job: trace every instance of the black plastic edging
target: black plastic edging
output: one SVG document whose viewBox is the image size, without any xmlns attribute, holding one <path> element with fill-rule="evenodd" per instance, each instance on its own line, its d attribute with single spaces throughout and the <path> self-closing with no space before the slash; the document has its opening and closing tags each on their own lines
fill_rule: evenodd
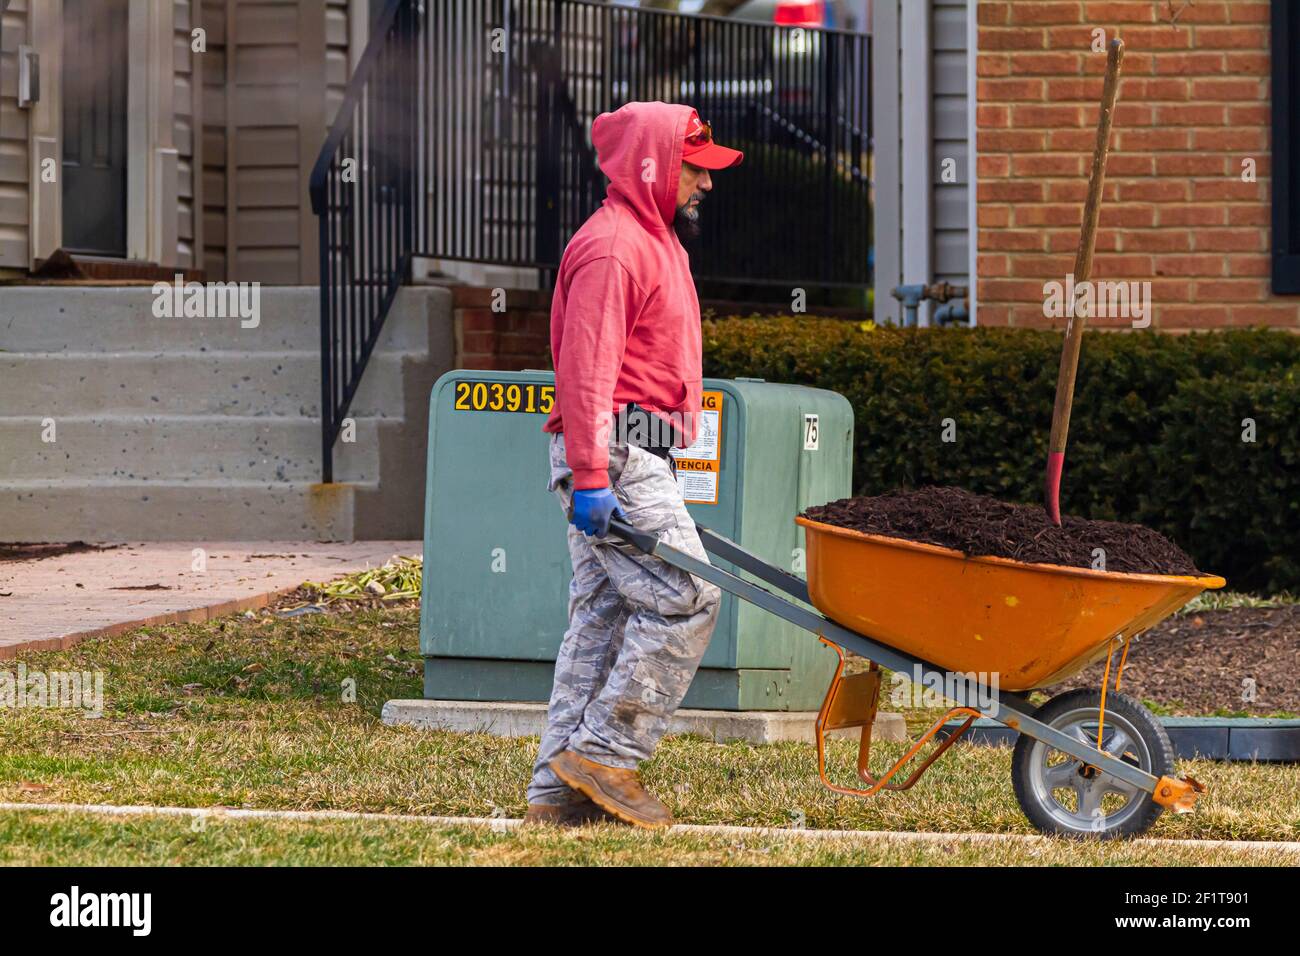
<svg viewBox="0 0 1300 956">
<path fill-rule="evenodd" d="M 1268 718 L 1222 718 L 1160 717 L 1178 757 L 1186 759 L 1196 758 L 1229 761 L 1300 762 L 1300 721 Z M 981 717 L 962 739 L 972 744 L 1012 746 L 1019 733 L 994 720 Z M 937 735 L 945 739 L 960 723 L 947 724 Z"/>
</svg>

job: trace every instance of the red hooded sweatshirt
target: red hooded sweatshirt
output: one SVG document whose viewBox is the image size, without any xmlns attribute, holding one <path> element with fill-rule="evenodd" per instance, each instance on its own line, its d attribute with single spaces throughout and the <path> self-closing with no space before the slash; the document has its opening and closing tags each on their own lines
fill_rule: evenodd
<svg viewBox="0 0 1300 956">
<path fill-rule="evenodd" d="M 690 106 L 656 103 L 631 103 L 596 118 L 591 131 L 600 169 L 610 180 L 603 204 L 572 237 L 562 257 L 556 281 L 551 316 L 551 347 L 556 376 L 556 402 L 543 431 L 564 433 L 567 462 L 574 475 L 575 490 L 607 487 L 608 445 L 616 412 L 631 401 L 677 426 L 680 446 L 690 445 L 697 433 L 702 381 L 700 311 L 687 255 L 672 227 L 688 120 L 694 111 Z"/>
</svg>

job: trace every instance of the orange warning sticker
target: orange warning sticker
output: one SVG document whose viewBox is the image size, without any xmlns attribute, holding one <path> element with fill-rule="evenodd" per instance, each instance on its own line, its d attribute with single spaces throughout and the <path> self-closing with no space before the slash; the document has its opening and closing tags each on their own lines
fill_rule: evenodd
<svg viewBox="0 0 1300 956">
<path fill-rule="evenodd" d="M 678 471 L 715 472 L 719 472 L 719 463 L 715 461 L 706 461 L 690 459 L 678 459 L 676 462 L 676 467 Z"/>
<path fill-rule="evenodd" d="M 721 422 L 723 403 L 723 393 L 719 391 L 702 392 L 699 425 L 695 441 L 686 449 L 674 450 L 673 457 L 678 484 L 685 502 L 690 503 L 717 504 L 720 469 L 720 454 L 722 441 Z"/>
</svg>

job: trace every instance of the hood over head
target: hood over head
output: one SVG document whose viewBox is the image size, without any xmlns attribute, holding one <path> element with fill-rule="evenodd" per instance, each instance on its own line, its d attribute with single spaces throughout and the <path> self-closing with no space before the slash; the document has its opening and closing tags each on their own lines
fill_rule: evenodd
<svg viewBox="0 0 1300 956">
<path fill-rule="evenodd" d="M 596 149 L 600 169 L 610 180 L 606 195 L 618 194 L 649 229 L 671 226 L 676 210 L 676 196 L 688 123 L 695 111 L 690 106 L 657 102 L 629 102 L 615 111 L 601 114 L 592 122 L 592 142 Z"/>
</svg>

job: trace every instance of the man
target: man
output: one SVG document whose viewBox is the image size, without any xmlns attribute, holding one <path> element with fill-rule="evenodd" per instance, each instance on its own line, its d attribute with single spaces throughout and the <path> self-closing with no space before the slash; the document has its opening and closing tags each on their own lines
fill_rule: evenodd
<svg viewBox="0 0 1300 956">
<path fill-rule="evenodd" d="M 602 207 L 573 235 L 560 264 L 552 306 L 551 343 L 556 375 L 556 404 L 543 429 L 550 434 L 550 487 L 571 519 L 567 540 L 574 572 L 569 594 L 569 624 L 557 659 L 548 719 L 528 793 L 527 821 L 574 825 L 607 818 L 654 829 L 672 823 L 669 810 L 643 787 L 635 768 L 651 754 L 689 686 L 715 626 L 721 595 L 719 589 L 607 535 L 611 514 L 702 560 L 708 560 L 682 498 L 669 457 L 669 447 L 687 447 L 696 437 L 702 385 L 700 311 L 682 239 L 699 235 L 699 205 L 712 187 L 710 171 L 737 165 L 744 155 L 712 142 L 712 131 L 689 106 L 633 102 L 596 118 L 591 129 L 600 167 L 610 181 Z"/>
</svg>

